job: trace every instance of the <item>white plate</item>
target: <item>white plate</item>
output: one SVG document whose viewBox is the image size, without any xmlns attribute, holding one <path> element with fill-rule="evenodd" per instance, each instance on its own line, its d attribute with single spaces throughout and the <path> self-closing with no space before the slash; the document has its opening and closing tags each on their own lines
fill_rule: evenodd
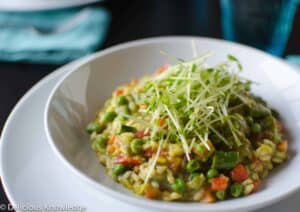
<svg viewBox="0 0 300 212">
<path fill-rule="evenodd" d="M 42 10 L 46 10 L 62 8 L 71 7 L 87 4 L 96 2 L 102 0 L 1 0 L 0 3 L 0 10 L 15 11 L 25 11 Z"/>
<path fill-rule="evenodd" d="M 149 210 L 141 209 L 125 204 L 89 188 L 79 180 L 67 169 L 62 165 L 48 145 L 43 128 L 43 115 L 44 109 L 48 95 L 62 75 L 68 71 L 71 65 L 69 65 L 58 70 L 41 81 L 29 91 L 19 102 L 10 115 L 3 129 L 0 146 L 0 167 L 2 182 L 8 197 L 12 205 L 24 205 L 28 207 L 34 205 L 37 207 L 50 206 L 63 206 L 67 204 L 70 206 L 75 205 L 86 207 L 91 212 L 97 211 L 124 212 L 150 212 Z M 270 207 L 259 210 L 266 212 L 280 212 L 284 211 L 297 212 L 300 199 L 300 191 L 292 196 Z"/>
</svg>

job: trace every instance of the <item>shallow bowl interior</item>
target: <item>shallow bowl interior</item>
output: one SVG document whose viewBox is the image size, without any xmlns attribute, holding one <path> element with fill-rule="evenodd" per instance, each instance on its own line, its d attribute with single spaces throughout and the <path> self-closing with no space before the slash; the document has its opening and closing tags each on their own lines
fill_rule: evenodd
<svg viewBox="0 0 300 212">
<path fill-rule="evenodd" d="M 152 208 L 176 211 L 237 211 L 254 209 L 266 205 L 283 197 L 299 188 L 300 184 L 298 171 L 300 156 L 299 128 L 300 114 L 300 76 L 294 69 L 281 61 L 254 49 L 228 42 L 210 39 L 191 37 L 167 37 L 165 38 L 147 39 L 117 46 L 93 55 L 86 59 L 63 78 L 56 86 L 49 98 L 45 113 L 45 126 L 49 142 L 60 159 L 82 179 L 95 188 L 102 192 L 106 192 L 116 198 L 138 205 Z M 160 49 L 177 58 L 190 59 L 194 57 L 196 52 L 194 46 L 199 54 L 213 51 L 213 56 L 208 59 L 208 63 L 213 65 L 225 60 L 227 54 L 232 54 L 239 58 L 244 68 L 243 75 L 259 84 L 253 87 L 253 91 L 263 97 L 273 107 L 279 110 L 288 129 L 291 137 L 291 158 L 289 162 L 274 171 L 270 178 L 266 180 L 261 191 L 247 197 L 215 203 L 208 205 L 196 203 L 170 203 L 148 200 L 134 195 L 129 191 L 113 181 L 107 176 L 103 167 L 99 165 L 96 157 L 90 147 L 90 143 L 84 129 L 87 123 L 94 118 L 97 111 L 118 85 L 151 73 L 162 64 L 172 62 L 160 53 Z"/>
</svg>

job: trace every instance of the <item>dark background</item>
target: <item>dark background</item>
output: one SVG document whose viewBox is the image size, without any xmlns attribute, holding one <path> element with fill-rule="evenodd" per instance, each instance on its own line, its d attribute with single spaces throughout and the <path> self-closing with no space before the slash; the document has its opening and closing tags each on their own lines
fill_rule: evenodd
<svg viewBox="0 0 300 212">
<path fill-rule="evenodd" d="M 172 35 L 192 35 L 218 38 L 222 38 L 220 22 L 220 12 L 218 0 L 125 0 L 112 0 L 101 3 L 93 4 L 93 6 L 102 6 L 106 8 L 111 12 L 112 20 L 106 41 L 101 49 L 120 43 L 137 39 L 155 36 Z M 52 65 L 37 65 L 22 63 L 9 63 L 0 61 L 0 133 L 6 119 L 13 107 L 17 102 L 26 92 L 31 87 L 42 78 L 60 66 Z M 300 10 L 299 7 L 293 25 L 293 29 L 284 55 L 293 54 L 300 54 Z M 4 203 L 8 203 L 7 197 L 0 186 L 0 204 Z"/>
</svg>

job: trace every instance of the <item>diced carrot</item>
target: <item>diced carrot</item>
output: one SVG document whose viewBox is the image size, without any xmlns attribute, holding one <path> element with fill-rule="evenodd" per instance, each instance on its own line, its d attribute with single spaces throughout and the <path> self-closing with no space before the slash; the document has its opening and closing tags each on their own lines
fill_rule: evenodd
<svg viewBox="0 0 300 212">
<path fill-rule="evenodd" d="M 211 203 L 215 202 L 215 198 L 212 192 L 208 189 L 204 192 L 203 198 L 202 196 L 201 202 L 206 203 Z"/>
<path fill-rule="evenodd" d="M 120 96 L 120 95 L 124 94 L 124 90 L 122 89 L 117 89 L 116 91 L 115 89 L 115 94 L 116 96 Z"/>
<path fill-rule="evenodd" d="M 223 175 L 220 175 L 222 176 L 212 178 L 211 183 L 211 189 L 214 191 L 225 191 L 227 189 L 229 181 L 229 178 Z"/>
<path fill-rule="evenodd" d="M 145 191 L 145 196 L 150 199 L 155 199 L 159 196 L 160 192 L 159 188 L 156 188 L 150 185 L 147 185 L 145 188 L 144 193 Z"/>
<path fill-rule="evenodd" d="M 154 74 L 158 75 L 164 72 L 164 71 L 168 69 L 169 65 L 168 64 L 164 64 L 154 72 L 156 73 Z"/>
<path fill-rule="evenodd" d="M 110 155 L 114 154 L 113 153 L 116 149 L 114 145 L 108 145 L 107 148 L 107 153 Z"/>
<path fill-rule="evenodd" d="M 253 184 L 254 186 L 251 192 L 252 193 L 253 193 L 259 190 L 260 186 L 260 181 L 254 181 Z"/>
<path fill-rule="evenodd" d="M 232 169 L 230 173 L 231 175 L 231 179 L 235 182 L 241 182 L 247 179 L 249 174 L 247 169 L 241 164 L 237 165 L 236 167 Z"/>
<path fill-rule="evenodd" d="M 116 164 L 122 164 L 126 166 L 136 166 L 140 165 L 141 162 L 138 160 L 130 158 L 127 158 L 123 156 L 118 156 L 115 161 Z"/>
<path fill-rule="evenodd" d="M 277 145 L 277 147 L 278 151 L 282 152 L 286 152 L 288 148 L 288 142 L 289 141 L 285 140 L 283 141 Z"/>
<path fill-rule="evenodd" d="M 168 164 L 170 164 L 169 167 L 172 171 L 176 172 L 180 167 L 182 162 L 182 159 L 179 157 L 171 157 L 173 158 L 169 158 L 170 163 Z"/>
<path fill-rule="evenodd" d="M 116 136 L 114 135 L 112 135 L 108 141 L 107 143 L 110 145 L 113 145 L 114 144 L 116 140 Z"/>
<path fill-rule="evenodd" d="M 164 126 L 165 122 L 166 124 L 166 118 L 164 117 L 159 120 L 159 124 L 161 127 Z"/>
</svg>

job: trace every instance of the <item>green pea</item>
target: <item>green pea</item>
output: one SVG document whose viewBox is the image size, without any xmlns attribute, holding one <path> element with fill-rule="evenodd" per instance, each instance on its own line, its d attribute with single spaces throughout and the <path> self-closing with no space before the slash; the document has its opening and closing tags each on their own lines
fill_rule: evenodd
<svg viewBox="0 0 300 212">
<path fill-rule="evenodd" d="M 86 128 L 86 132 L 90 134 L 94 132 L 101 132 L 103 130 L 104 126 L 97 122 L 92 122 L 88 124 Z"/>
<path fill-rule="evenodd" d="M 242 192 L 243 192 L 243 188 L 241 184 L 235 183 L 231 185 L 230 188 L 230 192 L 233 197 L 237 197 L 241 196 Z"/>
<path fill-rule="evenodd" d="M 201 144 L 197 144 L 196 147 L 196 151 L 200 154 L 204 154 L 206 150 L 206 148 L 204 144 L 200 143 Z"/>
<path fill-rule="evenodd" d="M 117 175 L 123 174 L 126 170 L 128 168 L 124 165 L 122 164 L 118 164 L 114 166 L 113 169 L 112 168 L 114 174 Z"/>
<path fill-rule="evenodd" d="M 218 200 L 219 199 L 220 200 L 224 200 L 226 195 L 225 191 L 217 191 L 215 194 Z"/>
<path fill-rule="evenodd" d="M 103 135 L 97 135 L 93 141 L 93 145 L 92 143 L 93 149 L 96 149 L 101 148 L 104 149 L 106 147 L 108 139 L 107 136 Z"/>
<path fill-rule="evenodd" d="M 248 116 L 247 118 L 246 116 L 246 120 L 248 124 L 253 124 L 254 121 L 252 117 L 251 116 Z"/>
<path fill-rule="evenodd" d="M 129 115 L 131 112 L 128 106 L 126 105 L 122 105 L 124 106 L 121 106 L 118 110 L 119 113 L 123 113 L 124 114 Z"/>
<path fill-rule="evenodd" d="M 244 86 L 245 84 L 245 89 L 246 91 L 250 91 L 251 87 L 251 81 L 249 81 L 245 82 Z"/>
<path fill-rule="evenodd" d="M 259 118 L 264 117 L 271 114 L 271 113 L 270 109 L 269 109 L 263 105 L 262 104 L 258 104 L 256 105 L 252 108 L 251 109 L 251 116 L 253 116 L 255 118 Z"/>
<path fill-rule="evenodd" d="M 205 176 L 203 174 L 193 173 L 189 176 L 189 182 L 188 180 L 187 186 L 192 189 L 198 189 L 202 186 L 205 181 Z"/>
<path fill-rule="evenodd" d="M 172 190 L 178 193 L 183 193 L 186 189 L 186 185 L 183 179 L 181 178 L 177 178 L 175 181 L 175 183 L 171 185 Z"/>
<path fill-rule="evenodd" d="M 200 165 L 199 161 L 195 160 L 190 160 L 187 165 L 186 168 L 187 172 L 192 173 L 200 169 Z"/>
<path fill-rule="evenodd" d="M 271 111 L 272 115 L 276 118 L 279 118 L 280 116 L 279 112 L 277 110 L 273 109 L 271 109 Z"/>
<path fill-rule="evenodd" d="M 128 99 L 124 96 L 118 96 L 117 101 L 117 105 L 119 106 L 123 105 L 127 105 L 128 103 Z"/>
<path fill-rule="evenodd" d="M 143 152 L 143 147 L 144 141 L 140 139 L 133 139 L 130 144 L 131 151 L 136 154 L 138 154 L 142 152 Z"/>
<path fill-rule="evenodd" d="M 251 125 L 251 130 L 253 133 L 257 133 L 261 132 L 261 125 L 259 123 L 255 123 Z"/>
<path fill-rule="evenodd" d="M 212 134 L 210 135 L 210 139 L 214 144 L 218 144 L 222 142 L 222 141 L 216 134 Z"/>
<path fill-rule="evenodd" d="M 207 173 L 207 177 L 210 179 L 216 177 L 219 173 L 217 169 L 212 168 L 210 169 L 209 169 Z"/>
<path fill-rule="evenodd" d="M 117 115 L 114 111 L 109 111 L 111 112 L 106 112 L 103 117 L 103 121 L 106 123 L 111 122 L 115 119 Z"/>
</svg>

